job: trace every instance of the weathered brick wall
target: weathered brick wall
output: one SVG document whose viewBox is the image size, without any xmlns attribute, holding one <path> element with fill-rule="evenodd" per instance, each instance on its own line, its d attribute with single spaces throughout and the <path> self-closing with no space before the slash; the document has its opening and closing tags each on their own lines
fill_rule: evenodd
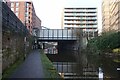
<svg viewBox="0 0 120 80">
<path fill-rule="evenodd" d="M 25 57 L 22 55 L 29 53 L 29 52 L 31 49 L 31 36 L 28 31 L 27 29 L 17 17 L 9 8 L 6 4 L 2 3 L 2 69 L 4 73 L 4 70 L 10 66 L 12 65 L 10 64 L 16 63 L 14 62 L 20 58 Z M 27 37 L 27 41 L 25 42 L 29 43 L 29 46 L 26 46 L 26 52 L 24 48 L 25 48 L 25 43 L 24 38 Z"/>
<path fill-rule="evenodd" d="M 20 57 L 23 57 L 24 52 L 25 54 L 24 47 L 24 36 L 22 36 L 18 33 L 13 32 L 9 30 L 8 31 L 4 31 L 2 37 L 2 50 L 3 58 L 2 56 L 3 64 L 3 70 L 8 67 L 13 63 Z M 28 50 L 27 51 L 28 53 Z"/>
<path fill-rule="evenodd" d="M 25 44 L 24 40 L 24 36 L 19 36 L 21 35 L 14 32 L 9 31 L 5 31 L 3 32 L 2 41 L 2 49 L 3 53 L 2 51 L 3 57 L 2 56 L 3 65 L 2 63 L 3 67 L 3 70 L 10 66 L 12 64 L 18 59 L 24 56 L 25 53 L 24 48 L 25 47 L 24 42 Z M 30 51 L 31 45 L 27 46 L 26 47 L 26 53 L 28 53 Z M 30 45 L 29 37 L 28 40 L 28 41 Z"/>
</svg>

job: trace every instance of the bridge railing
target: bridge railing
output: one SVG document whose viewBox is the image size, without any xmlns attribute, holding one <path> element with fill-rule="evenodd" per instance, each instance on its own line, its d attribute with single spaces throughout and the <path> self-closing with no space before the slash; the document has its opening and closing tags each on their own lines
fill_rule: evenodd
<svg viewBox="0 0 120 80">
<path fill-rule="evenodd" d="M 56 40 L 54 39 L 59 40 L 76 40 L 77 36 L 76 38 L 75 30 L 71 29 L 43 29 L 39 30 L 39 31 L 38 35 L 39 39 L 43 39 Z"/>
</svg>

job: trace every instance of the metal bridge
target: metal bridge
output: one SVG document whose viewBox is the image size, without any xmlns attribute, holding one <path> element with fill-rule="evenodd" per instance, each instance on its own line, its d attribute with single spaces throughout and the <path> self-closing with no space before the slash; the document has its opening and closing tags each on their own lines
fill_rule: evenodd
<svg viewBox="0 0 120 80">
<path fill-rule="evenodd" d="M 44 40 L 42 41 L 48 40 L 46 41 L 51 40 L 77 40 L 78 37 L 76 35 L 76 30 L 74 29 L 42 29 L 37 31 L 37 36 L 39 40 Z"/>
<path fill-rule="evenodd" d="M 90 31 L 86 32 L 82 30 L 84 29 L 77 28 L 73 28 L 71 29 L 33 29 L 33 35 L 37 37 L 40 41 L 44 41 L 55 40 L 59 41 L 60 40 L 76 40 L 82 38 L 88 38 L 92 37 L 90 38 L 97 36 L 97 31 Z"/>
<path fill-rule="evenodd" d="M 79 28 L 74 28 L 70 29 L 34 29 L 33 31 L 33 35 L 37 37 L 36 42 L 38 43 L 42 41 L 42 42 L 46 41 L 44 42 L 58 42 L 59 50 L 65 48 L 69 48 L 70 46 L 72 50 L 74 48 L 72 47 L 77 47 L 81 45 L 81 47 L 84 47 L 82 48 L 86 47 L 88 39 L 90 38 L 88 37 L 92 37 L 96 36 L 96 32 L 83 32 L 83 30 Z M 81 42 L 77 43 L 77 40 Z"/>
</svg>

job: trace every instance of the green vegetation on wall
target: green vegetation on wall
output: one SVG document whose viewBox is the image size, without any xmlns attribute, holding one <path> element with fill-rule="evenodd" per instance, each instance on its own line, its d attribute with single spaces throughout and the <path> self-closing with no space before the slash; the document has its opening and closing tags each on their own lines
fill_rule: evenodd
<svg viewBox="0 0 120 80">
<path fill-rule="evenodd" d="M 46 78 L 46 80 L 54 80 L 61 79 L 62 80 L 62 79 L 55 68 L 52 63 L 44 53 L 43 50 L 40 50 L 41 55 L 40 53 L 41 56 L 41 61 L 43 65 L 44 69 L 44 73 Z"/>
<path fill-rule="evenodd" d="M 89 51 L 98 53 L 101 52 L 112 52 L 112 50 L 116 48 L 120 48 L 120 32 L 109 32 L 102 34 L 102 35 L 90 40 L 89 39 L 88 46 Z"/>
</svg>

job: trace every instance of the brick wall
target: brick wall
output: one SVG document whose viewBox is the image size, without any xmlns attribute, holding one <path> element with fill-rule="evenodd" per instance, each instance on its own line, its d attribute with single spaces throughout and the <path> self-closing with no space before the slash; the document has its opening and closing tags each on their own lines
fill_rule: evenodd
<svg viewBox="0 0 120 80">
<path fill-rule="evenodd" d="M 22 23 L 9 8 L 3 3 L 2 6 L 3 6 L 2 9 L 2 15 L 3 13 L 2 20 L 2 69 L 3 71 L 7 68 L 11 66 L 11 64 L 16 63 L 14 62 L 25 55 L 23 54 L 28 54 L 32 48 L 31 47 L 31 39 L 32 41 L 30 33 L 27 30 L 27 29 Z M 27 43 L 29 43 L 29 46 L 27 46 L 24 44 Z M 26 41 L 26 42 L 24 40 L 25 36 L 27 38 Z M 26 46 L 26 51 L 25 52 L 25 48 Z"/>
</svg>

